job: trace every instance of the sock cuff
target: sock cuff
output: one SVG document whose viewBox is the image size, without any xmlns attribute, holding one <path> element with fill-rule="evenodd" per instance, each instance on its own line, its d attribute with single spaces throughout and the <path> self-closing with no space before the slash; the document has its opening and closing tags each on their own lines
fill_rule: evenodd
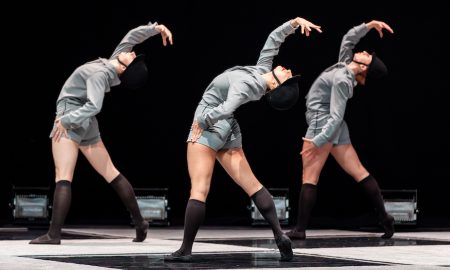
<svg viewBox="0 0 450 270">
<path fill-rule="evenodd" d="M 202 201 L 195 199 L 189 199 L 188 202 L 190 201 L 190 202 L 198 204 L 205 205 L 206 203 Z"/>
<path fill-rule="evenodd" d="M 302 184 L 301 188 L 304 188 L 317 189 L 317 185 L 309 183 L 305 183 L 303 184 Z"/>
<path fill-rule="evenodd" d="M 123 181 L 121 180 L 125 179 L 125 178 L 120 172 L 119 175 L 114 178 L 110 183 L 110 184 L 117 183 L 120 181 Z"/>
<path fill-rule="evenodd" d="M 65 180 L 60 180 L 56 182 L 55 185 L 60 186 L 71 186 L 71 181 Z"/>
<path fill-rule="evenodd" d="M 372 180 L 376 180 L 375 179 L 370 173 L 368 176 L 364 178 L 360 181 L 359 180 L 359 184 L 363 184 L 368 181 Z"/>
<path fill-rule="evenodd" d="M 262 194 L 264 192 L 268 192 L 266 188 L 263 186 L 262 187 L 262 188 L 249 197 L 253 200 L 254 200 L 258 194 Z"/>
</svg>

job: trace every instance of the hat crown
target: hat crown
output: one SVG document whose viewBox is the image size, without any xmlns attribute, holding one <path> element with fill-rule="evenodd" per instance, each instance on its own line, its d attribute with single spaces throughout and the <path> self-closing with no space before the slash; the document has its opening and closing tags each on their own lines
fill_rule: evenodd
<svg viewBox="0 0 450 270">
<path fill-rule="evenodd" d="M 300 75 L 297 75 L 290 78 L 274 89 L 267 93 L 267 99 L 271 107 L 277 110 L 287 110 L 293 107 L 297 103 L 299 96 L 299 91 L 298 80 L 300 79 Z"/>
<path fill-rule="evenodd" d="M 120 77 L 121 83 L 122 86 L 128 89 L 137 89 L 143 87 L 146 83 L 148 79 L 148 70 L 145 61 L 145 55 L 141 54 L 136 57 L 128 66 L 125 70 Z"/>
</svg>

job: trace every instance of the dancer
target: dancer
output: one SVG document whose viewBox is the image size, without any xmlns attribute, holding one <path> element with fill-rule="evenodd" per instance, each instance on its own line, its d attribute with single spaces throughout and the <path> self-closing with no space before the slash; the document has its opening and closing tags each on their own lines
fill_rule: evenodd
<svg viewBox="0 0 450 270">
<path fill-rule="evenodd" d="M 216 158 L 230 176 L 251 198 L 267 222 L 271 225 L 277 245 L 281 254 L 281 260 L 291 260 L 293 256 L 290 239 L 282 232 L 271 195 L 258 180 L 253 173 L 244 154 L 240 129 L 233 113 L 238 107 L 250 101 L 256 101 L 266 95 L 269 102 L 275 109 L 286 110 L 295 105 L 299 96 L 298 89 L 298 82 L 299 76 L 292 76 L 291 70 L 278 66 L 272 70 L 273 58 L 278 54 L 279 48 L 287 36 L 295 32 L 296 28 L 301 27 L 302 34 L 309 36 L 313 28 L 321 33 L 320 27 L 302 18 L 297 17 L 276 28 L 269 36 L 261 53 L 256 66 L 236 66 L 227 70 L 215 78 L 206 89 L 195 112 L 193 123 L 187 141 L 187 158 L 189 174 L 191 179 L 191 187 L 190 198 L 186 206 L 183 242 L 179 250 L 165 257 L 165 261 L 190 261 L 193 243 L 198 230 L 205 217 L 205 204 L 209 189 Z"/>
<path fill-rule="evenodd" d="M 149 224 L 142 217 L 139 209 L 133 188 L 125 176 L 120 173 L 113 163 L 105 146 L 102 141 L 96 116 L 101 110 L 105 93 L 109 92 L 111 87 L 116 86 L 120 84 L 129 89 L 137 89 L 144 86 L 148 76 L 144 55 L 137 55 L 132 50 L 134 46 L 143 42 L 154 35 L 161 34 L 164 46 L 173 43 L 172 35 L 169 29 L 163 25 L 149 23 L 130 30 L 122 40 L 109 59 L 100 58 L 79 67 L 72 73 L 63 86 L 57 101 L 56 119 L 50 135 L 52 139 L 52 152 L 55 165 L 55 178 L 56 184 L 54 193 L 51 223 L 47 233 L 31 241 L 30 244 L 61 244 L 61 230 L 71 203 L 71 185 L 79 150 L 81 151 L 96 171 L 108 182 L 118 195 L 132 216 L 136 231 L 134 242 L 141 242 L 145 240 Z"/>
<path fill-rule="evenodd" d="M 353 49 L 360 39 L 366 35 L 370 29 L 376 29 L 382 38 L 384 29 L 393 34 L 391 27 L 383 22 L 374 20 L 368 23 L 364 23 L 349 30 L 342 40 L 338 63 L 326 69 L 313 83 L 306 97 L 306 120 L 309 125 L 305 136 L 301 153 L 303 166 L 302 185 L 299 198 L 297 223 L 294 229 L 286 234 L 292 239 L 305 239 L 305 232 L 311 212 L 316 200 L 317 186 L 320 173 L 330 152 L 344 170 L 354 178 L 368 198 L 378 217 L 380 223 L 384 229 L 383 238 L 391 238 L 394 233 L 394 218 L 386 212 L 380 190 L 376 180 L 365 168 L 361 163 L 356 152 L 351 143 L 347 125 L 343 118 L 345 111 L 347 100 L 353 96 L 353 86 L 370 84 L 383 76 L 387 75 L 387 69 L 383 62 L 374 53 L 370 54 L 365 51 L 353 54 Z"/>
</svg>

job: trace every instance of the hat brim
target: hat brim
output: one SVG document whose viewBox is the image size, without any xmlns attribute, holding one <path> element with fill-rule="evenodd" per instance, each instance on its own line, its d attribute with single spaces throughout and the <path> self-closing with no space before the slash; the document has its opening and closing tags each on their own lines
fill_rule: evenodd
<svg viewBox="0 0 450 270">
<path fill-rule="evenodd" d="M 291 85 L 293 83 L 298 83 L 299 79 L 300 81 L 301 75 L 295 75 L 285 81 L 277 87 L 279 87 L 287 85 Z"/>
</svg>

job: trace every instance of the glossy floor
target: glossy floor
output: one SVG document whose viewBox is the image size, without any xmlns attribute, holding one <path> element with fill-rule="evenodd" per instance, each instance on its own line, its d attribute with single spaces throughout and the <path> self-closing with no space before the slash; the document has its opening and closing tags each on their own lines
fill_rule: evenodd
<svg viewBox="0 0 450 270">
<path fill-rule="evenodd" d="M 29 245 L 28 241 L 45 231 L 20 228 L 0 228 L 0 269 L 16 270 L 21 269 L 43 269 L 47 270 L 58 269 L 70 270 L 91 269 L 251 269 L 413 269 L 442 269 L 450 267 L 450 231 L 396 233 L 393 239 L 381 239 L 379 233 L 345 231 L 337 230 L 312 230 L 307 232 L 307 240 L 293 240 L 294 258 L 291 262 L 282 262 L 270 231 L 266 228 L 246 228 L 220 227 L 201 228 L 193 250 L 194 254 L 192 262 L 186 263 L 164 262 L 163 256 L 176 250 L 180 246 L 183 232 L 181 228 L 150 228 L 148 238 L 142 243 L 135 243 L 130 240 L 134 237 L 134 230 L 130 228 L 97 228 L 65 228 L 61 245 Z"/>
</svg>

